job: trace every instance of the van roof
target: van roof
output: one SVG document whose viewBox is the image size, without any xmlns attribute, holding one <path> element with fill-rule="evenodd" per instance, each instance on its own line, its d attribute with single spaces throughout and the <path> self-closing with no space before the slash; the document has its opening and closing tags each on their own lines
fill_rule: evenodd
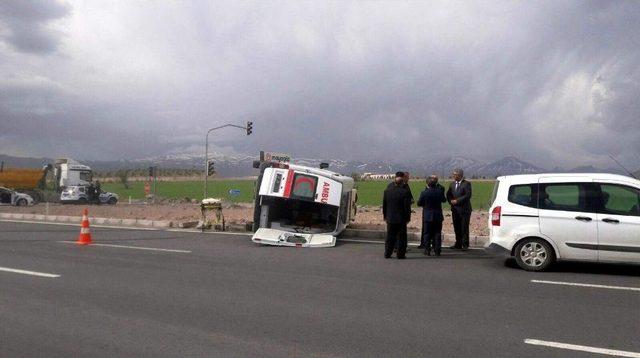
<svg viewBox="0 0 640 358">
<path fill-rule="evenodd" d="M 515 182 L 537 182 L 540 177 L 560 177 L 568 179 L 582 177 L 580 178 L 589 177 L 600 180 L 617 180 L 632 183 L 636 185 L 640 185 L 640 180 L 627 176 L 617 174 L 605 173 L 542 173 L 538 174 L 529 174 L 500 176 L 496 180 Z"/>
</svg>

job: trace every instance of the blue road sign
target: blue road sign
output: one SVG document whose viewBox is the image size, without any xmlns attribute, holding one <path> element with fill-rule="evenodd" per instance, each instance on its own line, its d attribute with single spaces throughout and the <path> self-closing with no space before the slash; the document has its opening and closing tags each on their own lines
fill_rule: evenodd
<svg viewBox="0 0 640 358">
<path fill-rule="evenodd" d="M 241 192 L 239 189 L 231 189 L 228 191 L 229 195 L 234 196 L 239 196 Z"/>
</svg>

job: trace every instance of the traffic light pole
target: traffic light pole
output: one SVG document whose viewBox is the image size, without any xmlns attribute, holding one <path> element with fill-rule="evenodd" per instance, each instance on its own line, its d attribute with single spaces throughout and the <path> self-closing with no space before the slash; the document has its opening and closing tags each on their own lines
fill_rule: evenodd
<svg viewBox="0 0 640 358">
<path fill-rule="evenodd" d="M 205 160 L 204 164 L 205 168 L 204 175 L 204 197 L 202 198 L 207 198 L 208 194 L 208 181 L 209 171 L 208 148 L 208 142 L 209 134 L 213 131 L 227 127 L 233 127 L 246 130 L 247 131 L 247 135 L 251 134 L 252 122 L 247 122 L 247 126 L 242 126 L 231 124 L 227 124 L 220 126 L 208 129 L 205 140 Z"/>
</svg>

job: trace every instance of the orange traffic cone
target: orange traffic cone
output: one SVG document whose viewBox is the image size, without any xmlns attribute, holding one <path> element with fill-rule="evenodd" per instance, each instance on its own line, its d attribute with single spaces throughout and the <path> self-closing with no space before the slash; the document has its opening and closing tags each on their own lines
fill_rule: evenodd
<svg viewBox="0 0 640 358">
<path fill-rule="evenodd" d="M 89 225 L 88 213 L 88 209 L 86 207 L 83 212 L 83 215 L 81 225 L 81 229 L 79 237 L 77 242 L 76 243 L 80 245 L 86 245 L 91 244 L 92 240 Z"/>
</svg>

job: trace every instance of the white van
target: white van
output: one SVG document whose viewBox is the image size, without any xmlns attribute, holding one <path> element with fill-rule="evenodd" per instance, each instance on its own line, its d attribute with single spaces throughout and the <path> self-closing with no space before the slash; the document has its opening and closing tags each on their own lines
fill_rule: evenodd
<svg viewBox="0 0 640 358">
<path fill-rule="evenodd" d="M 640 181 L 629 177 L 610 174 L 535 174 L 498 177 L 494 189 L 489 221 L 490 235 L 489 249 L 502 251 L 514 257 L 521 268 L 531 271 L 543 271 L 556 260 L 572 260 L 601 262 L 640 263 Z"/>
</svg>

